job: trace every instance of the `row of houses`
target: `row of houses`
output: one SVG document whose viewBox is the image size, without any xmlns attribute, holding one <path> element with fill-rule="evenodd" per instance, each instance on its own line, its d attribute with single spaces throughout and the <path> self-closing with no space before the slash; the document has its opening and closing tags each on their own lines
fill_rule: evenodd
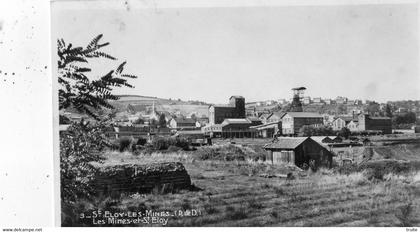
<svg viewBox="0 0 420 232">
<path fill-rule="evenodd" d="M 245 99 L 240 96 L 232 96 L 229 100 L 229 104 L 225 105 L 213 105 L 209 107 L 209 123 L 203 128 L 203 132 L 212 136 L 222 135 L 223 137 L 227 136 L 238 137 L 246 136 L 259 137 L 273 137 L 277 135 L 296 136 L 304 125 L 316 127 L 320 127 L 324 125 L 331 126 L 334 131 L 339 131 L 343 128 L 346 127 L 355 132 L 366 131 L 371 131 L 386 134 L 392 133 L 391 119 L 387 117 L 375 117 L 362 113 L 348 117 L 344 116 L 336 117 L 332 116 L 326 119 L 325 115 L 312 112 L 267 112 L 263 113 L 257 118 L 253 116 L 248 118 L 245 109 Z"/>
<path fill-rule="evenodd" d="M 376 131 L 384 134 L 388 134 L 392 133 L 392 123 L 391 118 L 387 117 L 375 117 L 368 114 L 362 113 L 356 116 L 339 116 L 333 121 L 331 125 L 334 131 L 339 131 L 344 128 L 348 128 L 351 132 L 372 131 Z"/>
<path fill-rule="evenodd" d="M 313 104 L 318 105 L 322 105 L 324 104 L 329 105 L 333 104 L 342 105 L 354 106 L 355 105 L 363 105 L 363 104 L 362 100 L 359 99 L 351 100 L 345 97 L 339 96 L 334 99 L 323 99 L 319 97 L 312 98 L 312 100 L 309 96 L 305 96 L 304 98 L 303 96 L 302 103 L 305 105 Z"/>
<path fill-rule="evenodd" d="M 359 99 L 349 99 L 345 97 L 339 96 L 338 96 L 334 99 L 324 99 L 320 97 L 316 97 L 312 98 L 308 96 L 306 96 L 302 98 L 302 103 L 305 105 L 313 104 L 316 105 L 325 105 L 323 104 L 330 105 L 335 104 L 342 105 L 355 106 L 359 106 L 363 105 L 363 101 Z M 266 106 L 270 106 L 276 104 L 280 105 L 284 105 L 289 103 L 293 100 L 291 98 L 290 101 L 289 101 L 285 99 L 278 99 L 277 101 L 271 100 L 264 101 L 258 102 L 253 102 L 247 103 L 247 107 Z"/>
</svg>

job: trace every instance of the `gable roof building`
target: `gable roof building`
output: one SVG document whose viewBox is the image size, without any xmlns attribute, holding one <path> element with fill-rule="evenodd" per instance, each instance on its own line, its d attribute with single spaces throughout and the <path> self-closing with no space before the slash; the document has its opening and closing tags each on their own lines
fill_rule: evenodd
<svg viewBox="0 0 420 232">
<path fill-rule="evenodd" d="M 374 117 L 367 114 L 360 114 L 358 117 L 358 129 L 361 131 L 380 131 L 384 134 L 388 134 L 392 133 L 392 125 L 391 118 L 387 117 Z"/>
<path fill-rule="evenodd" d="M 188 118 L 172 118 L 169 122 L 169 127 L 173 129 L 192 129 L 196 128 L 196 122 L 194 119 Z"/>
<path fill-rule="evenodd" d="M 295 165 L 300 167 L 313 163 L 317 166 L 322 166 L 331 167 L 332 163 L 332 156 L 334 155 L 323 146 L 309 137 L 278 137 L 277 140 L 271 143 L 264 146 L 264 149 L 268 150 L 267 160 L 271 161 L 274 164 L 290 164 Z"/>
<path fill-rule="evenodd" d="M 319 126 L 323 125 L 323 116 L 318 113 L 308 112 L 287 112 L 287 113 L 283 115 L 281 119 L 282 121 L 282 133 L 286 135 L 296 135 L 302 127 L 306 125 Z"/>
</svg>

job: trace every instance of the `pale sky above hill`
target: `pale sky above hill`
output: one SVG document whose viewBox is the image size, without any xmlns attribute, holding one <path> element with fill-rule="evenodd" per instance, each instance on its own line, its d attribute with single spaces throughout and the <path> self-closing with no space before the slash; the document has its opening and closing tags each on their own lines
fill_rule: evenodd
<svg viewBox="0 0 420 232">
<path fill-rule="evenodd" d="M 418 10 L 416 4 L 293 6 L 257 7 L 228 7 L 140 8 L 129 0 L 127 4 L 117 3 L 98 5 L 98 1 L 87 3 L 83 1 L 66 2 L 52 2 L 52 31 L 53 41 L 60 37 L 76 45 L 86 45 L 96 34 L 104 34 L 103 40 L 111 43 L 105 50 L 122 61 L 127 60 L 127 72 L 139 75 L 139 79 L 131 81 L 137 88 L 118 90 L 117 94 L 135 94 L 187 100 L 199 100 L 214 103 L 226 103 L 231 95 L 242 95 L 249 101 L 286 98 L 291 98 L 291 88 L 299 86 L 307 87 L 306 95 L 313 97 L 334 98 L 338 96 L 361 99 L 370 99 L 379 101 L 413 99 L 420 99 L 418 28 Z M 106 61 L 93 64 L 93 68 L 104 73 L 119 63 Z"/>
</svg>

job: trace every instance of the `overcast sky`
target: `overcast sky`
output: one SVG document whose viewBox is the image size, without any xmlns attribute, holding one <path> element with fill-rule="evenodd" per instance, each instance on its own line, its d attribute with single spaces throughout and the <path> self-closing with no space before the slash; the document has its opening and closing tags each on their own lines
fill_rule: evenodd
<svg viewBox="0 0 420 232">
<path fill-rule="evenodd" d="M 105 50 L 122 61 L 127 60 L 127 72 L 139 75 L 139 79 L 132 81 L 136 88 L 120 90 L 116 93 L 199 100 L 215 103 L 226 103 L 230 95 L 243 95 L 247 101 L 287 98 L 291 98 L 291 88 L 299 86 L 307 87 L 306 95 L 313 97 L 334 98 L 338 96 L 381 101 L 407 99 L 420 99 L 420 91 L 417 5 L 411 4 L 373 5 L 309 6 L 176 8 L 142 9 L 125 5 L 87 5 L 82 1 L 76 1 L 72 6 L 54 1 L 52 11 L 53 42 L 58 37 L 77 45 L 86 45 L 96 34 L 104 34 L 104 40 L 112 43 Z M 103 74 L 111 68 L 117 66 L 117 62 L 99 62 L 91 65 Z"/>
</svg>

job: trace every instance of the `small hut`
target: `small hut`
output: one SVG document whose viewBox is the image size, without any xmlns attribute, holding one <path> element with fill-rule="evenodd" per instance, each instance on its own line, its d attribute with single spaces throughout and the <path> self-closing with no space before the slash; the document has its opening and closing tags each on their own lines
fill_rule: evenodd
<svg viewBox="0 0 420 232">
<path fill-rule="evenodd" d="M 332 164 L 332 157 L 333 155 L 328 149 L 312 139 L 308 137 L 280 137 L 271 143 L 264 146 L 265 149 L 268 150 L 267 160 L 271 161 L 274 164 L 293 164 L 300 167 L 305 164 L 309 165 L 310 161 L 314 161 L 317 167 L 322 166 L 330 168 Z"/>
</svg>

